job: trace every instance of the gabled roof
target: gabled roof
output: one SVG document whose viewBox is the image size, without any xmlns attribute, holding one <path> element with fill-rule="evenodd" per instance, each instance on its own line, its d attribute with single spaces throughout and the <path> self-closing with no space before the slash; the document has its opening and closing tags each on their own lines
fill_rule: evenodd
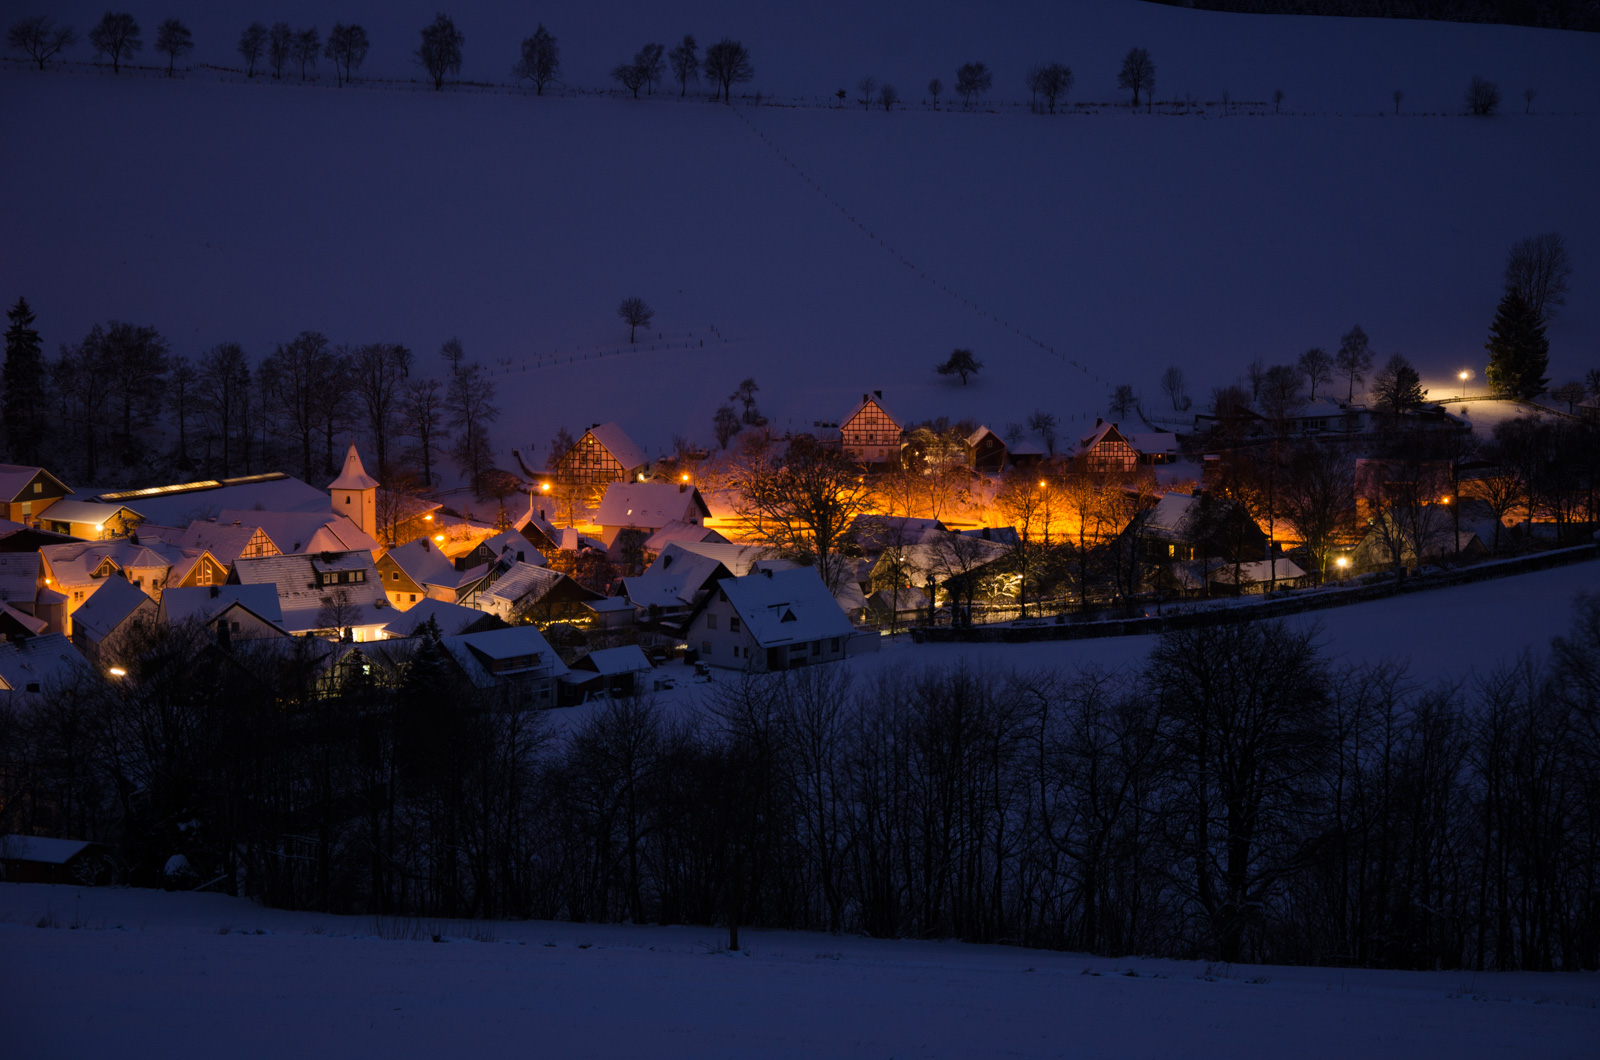
<svg viewBox="0 0 1600 1060">
<path fill-rule="evenodd" d="M 47 622 L 15 608 L 8 603 L 0 601 L 0 628 L 4 628 L 6 622 L 13 623 L 25 630 L 28 635 L 36 635 L 44 631 L 49 626 Z"/>
<path fill-rule="evenodd" d="M 647 461 L 643 450 L 637 446 L 621 427 L 613 421 L 590 428 L 586 433 L 591 436 L 610 453 L 613 458 L 626 470 L 631 471 L 643 466 Z"/>
<path fill-rule="evenodd" d="M 507 549 L 511 550 L 511 555 L 519 562 L 524 562 L 539 566 L 547 565 L 546 557 L 520 532 L 513 530 L 508 530 L 494 534 L 478 543 L 474 550 L 478 548 L 486 549 L 490 555 L 497 559 L 505 555 Z"/>
<path fill-rule="evenodd" d="M 896 425 L 901 426 L 906 422 L 895 416 L 885 405 L 880 394 L 864 394 L 861 400 L 839 421 L 841 431 L 848 426 L 853 419 L 864 409 L 869 405 L 874 405 Z"/>
<path fill-rule="evenodd" d="M 71 615 L 74 629 L 83 629 L 97 642 L 103 641 L 144 605 L 150 605 L 148 610 L 154 611 L 154 601 L 140 589 L 121 577 L 105 578 L 99 588 Z"/>
<path fill-rule="evenodd" d="M 986 436 L 995 438 L 1004 448 L 1006 445 L 1005 440 L 985 425 L 981 425 L 964 440 L 969 447 L 976 447 Z"/>
<path fill-rule="evenodd" d="M 642 575 L 623 580 L 624 595 L 637 607 L 647 608 L 653 605 L 665 609 L 675 609 L 693 605 L 698 594 L 717 577 L 729 577 L 732 572 L 718 559 L 689 550 L 684 544 L 675 542 L 668 545 Z"/>
<path fill-rule="evenodd" d="M 435 599 L 425 599 L 403 612 L 398 612 L 385 625 L 385 634 L 392 639 L 415 636 L 430 618 L 436 622 L 443 637 L 462 634 L 476 624 L 484 622 L 499 623 L 499 619 L 483 611 Z"/>
<path fill-rule="evenodd" d="M 705 543 L 728 543 L 726 538 L 718 532 L 703 525 L 674 521 L 660 528 L 645 541 L 643 547 L 646 551 L 659 552 L 670 542 Z"/>
<path fill-rule="evenodd" d="M 366 473 L 354 443 L 352 442 L 345 457 L 341 473 L 329 486 L 329 490 L 338 489 L 357 490 L 376 489 L 379 485 L 378 481 Z"/>
<path fill-rule="evenodd" d="M 278 549 L 285 554 L 356 550 L 377 551 L 379 546 L 376 541 L 345 516 L 327 510 L 310 512 L 225 509 L 219 513 L 218 522 L 258 525 Z"/>
<path fill-rule="evenodd" d="M 436 585 L 454 590 L 459 582 L 460 574 L 449 559 L 425 537 L 387 551 L 386 558 L 393 562 L 414 582 L 420 586 Z"/>
<path fill-rule="evenodd" d="M 601 675 L 608 676 L 650 671 L 654 668 L 639 645 L 626 645 L 619 647 L 595 650 L 573 663 L 573 669 L 593 671 Z"/>
<path fill-rule="evenodd" d="M 499 630 L 442 637 L 440 644 L 456 661 L 475 686 L 482 688 L 493 687 L 497 677 L 484 665 L 483 660 L 507 660 L 537 655 L 536 667 L 546 670 L 552 677 L 560 677 L 568 673 L 568 669 L 538 630 L 529 624 Z"/>
<path fill-rule="evenodd" d="M 181 550 L 161 542 L 137 543 L 130 539 L 121 538 L 95 542 L 83 542 L 46 546 L 40 550 L 59 584 L 82 585 L 98 580 L 91 575 L 108 560 L 118 569 L 168 569 L 185 558 Z"/>
<path fill-rule="evenodd" d="M 852 635 L 854 631 L 848 619 L 815 570 L 811 568 L 764 572 L 720 581 L 717 585 L 744 621 L 751 635 L 761 647 Z"/>
<path fill-rule="evenodd" d="M 1125 436 L 1136 451 L 1142 454 L 1163 454 L 1176 457 L 1181 451 L 1176 434 L 1169 432 L 1144 432 Z"/>
<path fill-rule="evenodd" d="M 862 514 L 854 517 L 846 533 L 859 545 L 870 551 L 880 551 L 888 547 L 909 545 L 935 540 L 949 531 L 938 519 Z"/>
<path fill-rule="evenodd" d="M 710 517 L 711 512 L 696 487 L 680 490 L 679 484 L 662 482 L 611 482 L 607 487 L 595 518 L 596 523 L 603 526 L 634 527 L 656 530 L 674 522 L 693 522 Z"/>
<path fill-rule="evenodd" d="M 572 579 L 560 572 L 526 563 L 518 562 L 513 565 L 487 588 L 478 594 L 478 603 L 504 602 L 509 606 L 538 601 L 563 583 Z M 573 584 L 585 598 L 600 598 L 602 594 L 593 592 L 573 580 Z"/>
<path fill-rule="evenodd" d="M 239 557 L 260 528 L 254 523 L 242 519 L 238 522 L 226 522 L 196 521 L 190 524 L 177 539 L 177 544 L 183 548 L 209 551 L 217 561 L 225 566 L 231 566 Z M 142 527 L 140 533 L 143 538 L 144 532 Z"/>
<path fill-rule="evenodd" d="M 326 628 L 321 621 L 322 610 L 342 589 L 353 612 L 346 624 L 353 626 L 379 625 L 385 622 L 393 610 L 388 604 L 370 552 L 359 551 L 324 555 L 298 554 L 239 560 L 233 569 L 240 585 L 270 584 L 275 587 L 282 613 L 281 626 L 293 634 Z M 317 587 L 318 569 L 326 571 L 361 569 L 366 571 L 365 581 Z"/>
<path fill-rule="evenodd" d="M 1094 428 L 1079 438 L 1076 452 L 1081 455 L 1090 451 L 1109 435 L 1115 435 L 1119 440 L 1128 441 L 1118 428 L 1116 424 L 1108 421 L 1103 421 Z"/>
<path fill-rule="evenodd" d="M 94 499 L 104 502 L 125 502 L 137 508 L 148 521 L 170 526 L 184 526 L 197 519 L 215 518 L 222 510 L 307 511 L 331 511 L 330 495 L 280 471 L 266 474 L 102 493 Z"/>
<path fill-rule="evenodd" d="M 39 552 L 0 553 L 0 601 L 33 604 L 41 580 L 41 556 Z"/>
<path fill-rule="evenodd" d="M 0 642 L 0 685 L 16 692 L 26 691 L 29 684 L 38 684 L 41 691 L 52 682 L 72 680 L 75 676 L 98 676 L 84 657 L 62 633 L 47 633 L 21 641 Z"/>
<path fill-rule="evenodd" d="M 771 564 L 776 569 L 784 564 L 764 545 L 746 545 L 724 542 L 675 542 L 667 548 L 676 550 L 678 554 L 689 554 L 713 560 L 725 567 L 730 575 L 738 577 L 748 574 L 759 565 Z M 667 570 L 672 564 L 665 549 L 650 568 Z"/>
<path fill-rule="evenodd" d="M 136 520 L 143 519 L 142 514 L 127 505 L 116 503 L 106 503 L 90 500 L 74 500 L 65 498 L 52 503 L 38 518 L 50 521 L 102 525 L 122 512 L 126 512 Z"/>
<path fill-rule="evenodd" d="M 26 489 L 41 473 L 69 496 L 74 492 L 49 471 L 41 467 L 4 464 L 0 464 L 0 501 L 8 503 L 28 500 L 33 495 Z"/>
<path fill-rule="evenodd" d="M 0 837 L 0 860 L 21 861 L 43 864 L 66 865 L 71 859 L 94 845 L 87 841 L 12 834 Z"/>
<path fill-rule="evenodd" d="M 171 588 L 164 591 L 159 607 L 159 618 L 163 623 L 176 624 L 191 620 L 206 624 L 231 607 L 241 607 L 265 622 L 276 625 L 282 622 L 282 610 L 276 586 L 262 583 Z"/>
</svg>

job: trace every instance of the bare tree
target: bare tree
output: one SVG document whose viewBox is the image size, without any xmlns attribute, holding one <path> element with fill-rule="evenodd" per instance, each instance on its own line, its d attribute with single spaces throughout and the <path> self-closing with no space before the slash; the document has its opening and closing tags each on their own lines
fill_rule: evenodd
<svg viewBox="0 0 1600 1060">
<path fill-rule="evenodd" d="M 1075 78 L 1070 68 L 1058 62 L 1050 62 L 1039 69 L 1037 76 L 1037 91 L 1046 103 L 1048 113 L 1054 114 L 1057 105 L 1072 88 Z"/>
<path fill-rule="evenodd" d="M 294 32 L 287 23 L 279 22 L 273 25 L 268 34 L 267 48 L 268 60 L 273 70 L 274 79 L 281 78 L 282 69 L 291 57 L 295 38 Z"/>
<path fill-rule="evenodd" d="M 455 347 L 445 355 L 452 368 L 443 405 L 449 427 L 454 433 L 452 456 L 461 472 L 476 492 L 480 489 L 482 477 L 493 465 L 491 444 L 488 433 L 489 425 L 499 416 L 500 408 L 493 404 L 495 389 L 483 366 L 475 361 L 467 362 L 460 350 L 459 340 L 451 339 L 447 344 Z"/>
<path fill-rule="evenodd" d="M 1282 89 L 1276 89 L 1273 94 L 1274 110 L 1275 114 L 1281 112 L 1281 104 L 1284 98 L 1284 94 Z"/>
<path fill-rule="evenodd" d="M 1556 318 L 1557 307 L 1566 304 L 1567 280 L 1571 273 L 1570 257 L 1563 236 L 1557 232 L 1549 232 L 1520 240 L 1514 244 L 1508 256 L 1504 280 L 1506 290 L 1516 292 L 1533 310 L 1542 325 Z"/>
<path fill-rule="evenodd" d="M 685 96 L 690 80 L 698 82 L 700 66 L 697 43 L 693 35 L 686 34 L 678 45 L 667 55 L 674 76 L 680 83 L 680 97 Z"/>
<path fill-rule="evenodd" d="M 300 68 L 300 80 L 306 81 L 308 69 L 314 69 L 320 52 L 320 35 L 316 27 L 312 26 L 296 31 L 291 42 L 291 55 Z"/>
<path fill-rule="evenodd" d="M 665 75 L 666 65 L 663 57 L 665 49 L 663 44 L 655 43 L 646 43 L 637 55 L 636 61 L 643 72 L 651 93 L 659 86 Z"/>
<path fill-rule="evenodd" d="M 88 40 L 94 48 L 96 56 L 104 55 L 112 62 L 114 73 L 120 73 L 120 63 L 124 60 L 129 60 L 143 47 L 139 27 L 132 15 L 125 12 L 107 12 L 88 33 Z"/>
<path fill-rule="evenodd" d="M 339 86 L 351 80 L 352 74 L 363 64 L 369 48 L 368 37 L 363 27 L 357 24 L 345 24 L 335 23 L 327 39 L 325 54 L 335 65 L 336 77 Z"/>
<path fill-rule="evenodd" d="M 846 533 L 855 517 L 868 509 L 871 491 L 859 467 L 843 453 L 803 435 L 793 440 L 784 453 L 753 454 L 734 470 L 731 479 L 740 513 L 759 526 L 769 542 L 788 555 L 813 565 L 830 589 L 836 591 L 844 581 Z"/>
<path fill-rule="evenodd" d="M 169 18 L 159 24 L 156 37 L 155 50 L 169 56 L 168 77 L 174 76 L 175 59 L 191 52 L 194 46 L 191 32 L 185 24 L 178 20 Z"/>
<path fill-rule="evenodd" d="M 558 78 L 560 74 L 559 47 L 556 38 L 539 22 L 533 35 L 523 40 L 521 47 L 521 58 L 512 70 L 517 77 L 532 81 L 536 89 L 536 95 L 542 95 L 545 86 Z"/>
<path fill-rule="evenodd" d="M 1136 109 L 1139 104 L 1141 91 L 1148 95 L 1154 92 L 1155 66 L 1147 50 L 1140 47 L 1133 47 L 1124 57 L 1118 76 L 1118 87 L 1132 92 L 1132 107 Z"/>
<path fill-rule="evenodd" d="M 1312 441 L 1305 443 L 1295 450 L 1289 460 L 1289 472 L 1278 485 L 1277 503 L 1284 517 L 1298 534 L 1313 565 L 1318 582 L 1325 580 L 1329 557 L 1353 526 L 1355 515 L 1354 464 L 1345 449 Z"/>
<path fill-rule="evenodd" d="M 306 330 L 288 344 L 281 344 L 261 365 L 262 382 L 269 390 L 272 411 L 284 432 L 291 438 L 299 452 L 301 477 L 308 482 L 314 479 L 313 440 L 317 431 L 324 423 L 323 396 L 335 371 L 335 357 L 326 336 Z"/>
<path fill-rule="evenodd" d="M 983 368 L 983 362 L 975 358 L 972 350 L 964 348 L 956 348 L 945 361 L 936 367 L 937 373 L 943 375 L 959 375 L 964 387 L 967 383 L 968 376 L 977 374 Z"/>
<path fill-rule="evenodd" d="M 938 101 L 944 87 L 943 82 L 938 78 L 932 78 L 927 86 L 927 90 L 933 101 L 934 109 L 938 109 Z"/>
<path fill-rule="evenodd" d="M 1523 95 L 1525 102 L 1525 114 L 1531 114 L 1531 104 L 1536 97 L 1537 93 L 1535 89 L 1529 88 L 1524 90 Z"/>
<path fill-rule="evenodd" d="M 632 60 L 617 64 L 611 71 L 611 77 L 632 92 L 633 98 L 637 99 L 639 90 L 648 83 L 648 73 L 642 61 L 642 53 L 637 53 Z"/>
<path fill-rule="evenodd" d="M 1161 380 L 1161 387 L 1171 400 L 1174 411 L 1182 411 L 1188 401 L 1186 393 L 1186 381 L 1184 373 L 1180 367 L 1174 365 L 1168 367 L 1163 373 Z"/>
<path fill-rule="evenodd" d="M 1115 389 L 1111 391 L 1111 412 L 1119 417 L 1127 415 L 1139 406 L 1139 399 L 1133 394 L 1133 388 L 1126 383 L 1118 383 Z"/>
<path fill-rule="evenodd" d="M 718 88 L 718 92 L 726 104 L 731 104 L 731 90 L 733 85 L 749 82 L 753 77 L 753 68 L 748 50 L 738 41 L 725 37 L 706 49 L 702 69 Z"/>
<path fill-rule="evenodd" d="M 464 35 L 459 32 L 450 18 L 440 12 L 431 24 L 421 30 L 421 40 L 414 59 L 428 72 L 436 90 L 441 90 L 446 76 L 460 73 Z"/>
<path fill-rule="evenodd" d="M 1489 116 L 1494 114 L 1500 104 L 1500 92 L 1497 84 L 1479 76 L 1474 76 L 1465 93 L 1464 100 L 1470 114 L 1477 116 Z"/>
<path fill-rule="evenodd" d="M 48 15 L 26 16 L 8 27 L 7 36 L 8 46 L 26 55 L 42 72 L 49 60 L 78 41 L 77 33 L 69 26 L 57 27 Z"/>
<path fill-rule="evenodd" d="M 730 404 L 722 404 L 716 411 L 714 418 L 714 434 L 720 448 L 726 450 L 731 439 L 740 432 L 743 425 L 738 415 Z"/>
<path fill-rule="evenodd" d="M 268 30 L 262 22 L 254 22 L 242 32 L 237 47 L 238 54 L 247 62 L 247 77 L 253 77 L 256 63 L 262 58 L 267 44 Z"/>
<path fill-rule="evenodd" d="M 1308 381 L 1310 390 L 1309 396 L 1314 400 L 1317 386 L 1322 383 L 1328 383 L 1332 380 L 1333 359 L 1322 347 L 1313 347 L 1301 355 L 1298 361 L 1298 369 Z"/>
<path fill-rule="evenodd" d="M 403 345 L 390 343 L 374 343 L 365 345 L 356 350 L 351 359 L 351 371 L 354 390 L 363 407 L 365 427 L 375 455 L 379 472 L 386 479 L 393 467 L 390 441 L 397 430 L 412 360 L 412 352 Z"/>
<path fill-rule="evenodd" d="M 401 405 L 401 421 L 403 433 L 415 441 L 415 445 L 407 450 L 408 459 L 420 467 L 423 488 L 432 488 L 435 482 L 434 459 L 441 447 L 443 424 L 444 405 L 440 382 L 431 378 L 412 382 L 407 386 Z"/>
<path fill-rule="evenodd" d="M 1404 97 L 1403 91 L 1399 89 L 1395 89 L 1392 95 L 1395 116 L 1399 115 L 1400 107 Z"/>
<path fill-rule="evenodd" d="M 1584 384 L 1579 381 L 1570 381 L 1553 388 L 1549 392 L 1551 397 L 1569 405 L 1569 414 L 1575 413 L 1576 404 L 1585 398 L 1587 394 Z"/>
<path fill-rule="evenodd" d="M 885 112 L 891 111 L 893 107 L 899 100 L 897 90 L 891 85 L 885 84 L 879 89 L 878 96 L 878 101 L 882 105 Z"/>
<path fill-rule="evenodd" d="M 246 410 L 250 385 L 250 365 L 242 349 L 237 343 L 222 343 L 203 354 L 200 362 L 196 390 L 201 421 L 209 433 L 215 436 L 220 447 L 220 474 L 224 479 L 232 474 L 238 457 L 242 463 L 243 448 L 248 445 L 247 415 Z"/>
<path fill-rule="evenodd" d="M 858 100 L 863 106 L 863 110 L 870 110 L 874 96 L 880 84 L 875 77 L 868 75 L 863 77 L 857 82 L 856 89 L 859 94 Z"/>
<path fill-rule="evenodd" d="M 630 296 L 622 300 L 618 307 L 617 314 L 622 321 L 630 327 L 630 344 L 634 344 L 636 328 L 640 326 L 648 327 L 653 317 L 653 310 L 643 299 L 636 296 Z"/>
<path fill-rule="evenodd" d="M 1354 401 L 1354 385 L 1365 381 L 1365 373 L 1371 369 L 1373 362 L 1373 355 L 1367 335 L 1358 323 L 1342 337 L 1340 347 L 1334 358 L 1334 364 L 1341 376 L 1348 380 L 1347 401 Z"/>
<path fill-rule="evenodd" d="M 1045 444 L 1048 454 L 1053 457 L 1057 440 L 1057 433 L 1058 419 L 1054 414 L 1041 410 L 1037 410 L 1030 415 L 1027 428 L 1039 434 L 1041 441 Z"/>
<path fill-rule="evenodd" d="M 982 95 L 992 87 L 992 75 L 984 63 L 978 62 L 964 64 L 958 68 L 955 86 L 955 91 L 963 97 L 964 106 L 969 105 L 974 97 Z"/>
</svg>

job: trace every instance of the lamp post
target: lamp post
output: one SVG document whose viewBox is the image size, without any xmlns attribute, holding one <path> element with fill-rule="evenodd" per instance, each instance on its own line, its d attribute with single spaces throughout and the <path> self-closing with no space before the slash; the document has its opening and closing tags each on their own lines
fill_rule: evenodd
<svg viewBox="0 0 1600 1060">
<path fill-rule="evenodd" d="M 1473 377 L 1473 372 L 1469 369 L 1465 369 L 1457 373 L 1462 385 L 1462 400 L 1465 400 L 1467 393 L 1467 384 Z"/>
<path fill-rule="evenodd" d="M 1341 556 L 1336 559 L 1336 566 L 1339 572 L 1340 581 L 1344 581 L 1345 573 L 1349 565 L 1350 561 L 1347 556 Z"/>
</svg>

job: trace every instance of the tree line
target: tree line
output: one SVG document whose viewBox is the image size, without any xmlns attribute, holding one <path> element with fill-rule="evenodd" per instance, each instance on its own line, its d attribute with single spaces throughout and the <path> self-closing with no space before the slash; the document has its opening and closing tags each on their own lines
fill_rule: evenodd
<svg viewBox="0 0 1600 1060">
<path fill-rule="evenodd" d="M 30 304 L 20 298 L 9 311 L 0 410 L 7 459 L 21 464 L 70 467 L 81 481 L 139 480 L 179 473 L 227 477 L 289 467 L 310 483 L 335 475 L 345 440 L 359 430 L 381 477 L 395 489 L 436 486 L 447 460 L 484 496 L 500 489 L 489 430 L 499 413 L 489 372 L 453 338 L 442 345 L 443 378 L 416 375 L 413 351 L 399 343 L 336 344 L 318 331 L 303 331 L 256 361 L 237 343 L 223 342 L 193 357 L 176 354 L 157 328 L 120 321 L 97 324 L 77 343 L 61 343 L 56 357 L 46 357 Z"/>
<path fill-rule="evenodd" d="M 1600 966 L 1600 707 L 1592 676 L 1600 659 L 1600 602 L 1587 598 L 1544 664 L 1525 657 L 1463 684 L 1419 685 L 1394 663 L 1338 667 L 1319 649 L 1315 632 L 1276 624 L 1224 624 L 1165 635 L 1142 666 L 1121 672 L 932 667 L 854 678 L 841 666 L 724 680 L 699 707 L 670 711 L 646 697 L 610 701 L 557 736 L 547 716 L 508 710 L 493 694 L 456 684 L 430 631 L 400 650 L 358 649 L 329 674 L 306 643 L 288 652 L 219 646 L 194 628 L 149 630 L 117 683 L 63 686 L 0 714 L 4 828 L 114 843 L 130 883 L 160 886 L 172 855 L 183 854 L 198 881 L 284 907 L 350 913 L 720 924 L 736 949 L 742 925 L 941 938 L 1123 954 L 1397 968 L 1592 969 Z"/>
</svg>

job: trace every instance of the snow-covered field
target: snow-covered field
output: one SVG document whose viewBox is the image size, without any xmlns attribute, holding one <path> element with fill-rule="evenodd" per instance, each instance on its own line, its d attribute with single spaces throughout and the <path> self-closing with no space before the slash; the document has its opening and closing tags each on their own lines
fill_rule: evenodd
<svg viewBox="0 0 1600 1060">
<path fill-rule="evenodd" d="M 391 921 L 267 910 L 223 896 L 0 883 L 0 977 L 6 1053 L 16 1057 L 331 1056 L 811 1057 L 1148 1056 L 1588 1057 L 1600 1035 L 1600 983 L 1593 975 L 1378 972 L 1107 958 L 986 946 L 760 931 L 745 933 L 747 952 L 728 954 L 713 929 L 523 922 Z"/>
<path fill-rule="evenodd" d="M 1600 335 L 1593 299 L 1600 221 L 1589 186 L 1600 154 L 1600 38 L 1508 27 L 1232 16 L 1120 0 L 1022 12 L 959 5 L 805 5 L 803 15 L 706 1 L 665 13 L 653 5 L 584 5 L 538 13 L 563 38 L 569 82 L 603 87 L 607 68 L 646 40 L 739 35 L 752 50 L 765 106 L 413 89 L 407 86 L 301 87 L 196 70 L 182 80 L 0 67 L 0 187 L 6 188 L 0 291 L 29 295 L 51 347 L 110 317 L 154 323 L 188 356 L 230 339 L 259 356 L 306 327 L 346 342 L 398 340 L 430 355 L 451 334 L 501 372 L 499 446 L 544 449 L 556 428 L 617 419 L 655 456 L 678 433 L 709 443 L 712 411 L 746 374 L 758 378 L 761 406 L 779 428 L 839 419 L 864 390 L 880 388 L 901 416 L 971 416 L 1003 427 L 1041 407 L 1059 414 L 1067 437 L 1103 411 L 1110 386 L 1129 381 L 1155 406 L 1161 369 L 1184 364 L 1197 400 L 1256 356 L 1280 362 L 1361 322 L 1381 356 L 1404 351 L 1433 379 L 1477 368 L 1507 246 L 1519 236 L 1559 228 L 1577 261 L 1571 304 L 1551 328 L 1553 378 L 1581 375 Z M 1213 101 L 1203 113 L 1142 115 L 1094 106 L 1046 119 L 1017 108 L 1025 65 L 1053 56 L 1077 69 L 1074 102 L 1116 102 L 1116 61 L 1135 42 L 1152 49 L 1162 99 Z M 504 80 L 527 14 L 496 7 L 454 12 L 469 38 L 463 77 Z M 416 77 L 404 57 L 433 4 L 352 4 L 374 39 L 368 75 Z M 920 87 L 968 58 L 988 61 L 998 80 L 981 113 L 925 110 Z M 867 72 L 898 83 L 911 108 L 893 114 L 810 105 Z M 192 61 L 229 63 L 241 16 L 184 3 L 200 41 Z M 1464 82 L 1476 72 L 1499 80 L 1508 100 L 1501 116 L 1479 121 L 1455 115 Z M 626 335 L 613 310 L 630 293 L 652 302 L 657 324 L 637 351 L 616 352 Z M 934 376 L 931 366 L 956 345 L 971 346 L 987 366 L 970 387 Z M 1220 97 L 1261 101 L 1282 87 L 1286 113 L 1261 104 L 1225 115 Z M 321 5 L 289 4 L 272 17 L 326 21 Z M 67 3 L 57 13 L 86 25 L 99 6 Z M 1522 88 L 1538 88 L 1532 115 L 1522 113 Z M 1402 117 L 1389 114 L 1393 89 L 1405 90 Z"/>
</svg>

